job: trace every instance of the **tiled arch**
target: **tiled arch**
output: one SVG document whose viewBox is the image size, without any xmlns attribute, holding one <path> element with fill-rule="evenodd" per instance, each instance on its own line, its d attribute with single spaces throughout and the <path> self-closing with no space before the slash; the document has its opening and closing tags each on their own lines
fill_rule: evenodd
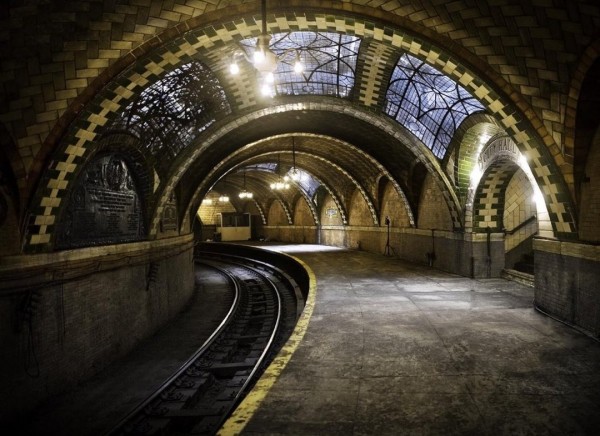
<svg viewBox="0 0 600 436">
<path fill-rule="evenodd" d="M 310 138 L 322 139 L 328 142 L 336 142 L 345 147 L 352 150 L 352 152 L 357 158 L 369 163 L 379 174 L 387 177 L 392 184 L 404 206 L 410 225 L 414 227 L 415 223 L 414 214 L 404 192 L 399 184 L 385 168 L 384 166 L 367 153 L 353 145 L 340 140 L 322 135 L 305 133 L 299 136 Z M 323 162 L 328 166 L 330 166 L 346 176 L 359 191 L 367 204 L 373 220 L 374 226 L 379 224 L 378 214 L 381 206 L 378 201 L 375 192 L 371 195 L 366 185 L 370 181 L 362 181 L 353 176 L 345 169 L 338 165 L 330 159 L 314 155 L 300 151 L 296 151 L 297 155 L 307 154 Z M 200 183 L 196 189 L 188 206 L 188 211 L 184 213 L 184 217 L 188 217 L 191 212 L 189 208 L 199 203 L 199 196 L 206 190 L 208 185 L 214 177 L 219 168 L 228 164 L 224 160 L 206 176 L 204 182 Z M 327 189 L 339 210 L 343 224 L 347 224 L 347 212 L 345 207 L 341 203 L 339 195 L 332 190 L 331 186 L 320 179 L 316 178 L 317 181 Z M 233 159 L 244 149 L 253 146 L 253 144 L 249 144 L 228 156 L 228 160 Z M 286 135 L 279 135 L 271 138 L 283 137 Z"/>
<path fill-rule="evenodd" d="M 569 91 L 566 106 L 566 111 L 564 124 L 565 128 L 564 151 L 569 163 L 572 165 L 575 152 L 575 143 L 577 108 L 581 87 L 589 70 L 593 64 L 600 56 L 600 39 L 588 47 L 582 55 L 569 85 Z M 573 169 L 571 165 L 566 172 L 563 168 L 563 173 L 570 186 L 574 183 L 573 176 Z"/>
<path fill-rule="evenodd" d="M 506 188 L 512 177 L 519 168 L 517 163 L 506 157 L 498 159 L 487 168 L 482 177 L 480 184 L 478 185 L 473 204 L 473 232 L 485 232 L 489 227 L 493 233 L 503 231 L 503 225 L 504 199 Z"/>
<path fill-rule="evenodd" d="M 539 190 L 536 180 L 523 155 L 519 153 L 517 148 L 512 139 L 501 133 L 499 133 L 490 139 L 479 155 L 478 164 L 483 173 L 479 180 L 471 180 L 475 185 L 469 191 L 466 207 L 466 222 L 465 226 L 468 231 L 483 232 L 488 228 L 497 232 L 503 231 L 503 217 L 505 208 L 511 206 L 506 204 L 505 197 L 508 184 L 520 169 L 525 176 L 521 180 L 526 181 L 536 193 L 535 197 L 538 234 L 546 238 L 554 236 L 546 204 L 537 194 Z M 531 188 L 523 187 L 520 191 L 524 192 Z"/>
<path fill-rule="evenodd" d="M 502 130 L 497 124 L 493 118 L 486 114 L 475 114 L 470 116 L 461 124 L 454 137 L 450 145 L 449 155 L 453 156 L 453 167 L 446 170 L 453 172 L 453 178 L 457 192 L 462 204 L 466 203 L 469 188 L 471 171 L 475 167 L 478 155 L 478 151 L 486 145 L 481 143 L 482 138 L 490 139 Z"/>
<path fill-rule="evenodd" d="M 308 196 L 303 190 L 300 190 L 300 194 L 294 198 L 294 211 L 293 209 L 294 215 L 292 216 L 296 217 L 297 207 L 298 201 L 302 198 L 306 203 L 309 209 L 315 225 L 320 225 L 320 220 L 316 208 L 314 204 Z"/>
<path fill-rule="evenodd" d="M 242 151 L 240 149 L 230 155 L 227 159 L 222 161 L 207 174 L 203 182 L 198 185 L 195 190 L 184 214 L 182 227 L 185 228 L 188 224 L 187 218 L 191 215 L 194 205 L 199 204 L 200 198 L 206 191 L 209 187 L 210 183 L 220 176 L 218 175 L 223 172 L 230 163 L 230 161 L 235 160 L 237 156 Z M 333 190 L 328 184 L 313 174 L 310 176 L 316 179 L 327 191 L 331 196 L 339 211 L 343 223 L 347 223 L 348 212 L 339 197 L 338 193 Z M 319 222 L 318 214 L 312 205 L 310 199 L 305 196 L 311 210 L 314 214 L 315 222 Z M 259 158 L 273 154 L 273 152 L 254 155 L 253 159 Z M 343 172 L 346 176 L 356 184 L 356 181 L 346 172 L 338 167 L 336 169 Z M 323 159 L 328 166 L 332 163 Z M 252 147 L 251 143 L 245 147 Z M 368 196 L 364 200 L 369 201 Z M 297 154 L 301 154 L 299 151 Z"/>
<path fill-rule="evenodd" d="M 269 16 L 269 29 L 286 30 L 299 28 L 328 31 L 341 31 L 378 40 L 422 58 L 457 81 L 479 99 L 515 140 L 522 152 L 527 153 L 549 207 L 555 231 L 558 236 L 572 237 L 575 233 L 575 225 L 570 198 L 556 163 L 562 163 L 562 155 L 555 153 L 556 162 L 546 147 L 555 150 L 556 146 L 532 111 L 528 111 L 529 122 L 524 114 L 528 104 L 511 92 L 510 87 L 497 75 L 488 70 L 486 80 L 495 85 L 490 86 L 475 73 L 461 66 L 461 61 L 438 46 L 400 30 L 356 18 L 348 21 L 342 17 L 314 14 L 297 14 L 293 16 L 277 13 Z M 185 37 L 169 40 L 168 44 L 155 49 L 150 58 L 138 59 L 135 65 L 110 84 L 87 105 L 64 139 L 56 156 L 55 164 L 50 169 L 42 183 L 42 191 L 48 191 L 48 195 L 39 195 L 34 204 L 32 229 L 26 242 L 29 246 L 43 246 L 49 242 L 57 206 L 41 206 L 50 199 L 63 198 L 72 178 L 71 173 L 91 143 L 96 140 L 104 125 L 147 85 L 159 79 L 167 70 L 216 45 L 223 44 L 234 36 L 248 36 L 259 31 L 256 21 L 248 19 L 231 22 L 217 29 L 210 27 L 197 28 L 186 33 Z M 420 150 L 419 154 L 437 174 L 441 172 L 433 160 Z M 444 191 L 451 205 L 458 204 L 455 194 L 448 191 L 449 183 L 444 182 Z M 461 227 L 460 210 L 452 210 L 454 226 Z M 162 205 L 169 194 L 163 190 L 156 215 L 160 215 Z M 166 32 L 165 36 L 179 36 L 182 28 Z M 516 101 L 500 95 L 495 89 L 500 89 Z M 171 179 L 167 185 L 169 190 L 175 185 Z M 373 87 L 382 85 L 374 80 Z M 374 125 L 380 125 L 382 121 L 375 121 Z M 479 63 L 473 59 L 473 64 Z"/>
<path fill-rule="evenodd" d="M 269 203 L 268 207 L 269 213 L 266 215 L 269 216 L 271 210 L 274 206 L 274 205 L 278 203 L 282 208 L 285 214 L 287 221 L 288 225 L 292 225 L 293 223 L 293 216 L 290 207 L 280 196 L 276 194 L 276 197 Z M 268 218 L 267 220 L 267 225 L 272 225 L 272 224 L 268 222 Z"/>
</svg>

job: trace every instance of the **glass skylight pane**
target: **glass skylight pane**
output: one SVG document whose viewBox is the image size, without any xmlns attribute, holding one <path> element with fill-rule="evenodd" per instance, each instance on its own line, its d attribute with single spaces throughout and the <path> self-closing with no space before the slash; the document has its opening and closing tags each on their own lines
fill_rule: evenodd
<svg viewBox="0 0 600 436">
<path fill-rule="evenodd" d="M 361 39 L 357 37 L 335 33 L 321 32 L 287 32 L 272 35 L 269 47 L 278 56 L 277 70 L 275 74 L 276 92 L 280 95 L 302 95 L 306 94 L 329 95 L 341 97 L 348 97 L 354 85 L 356 65 Z M 249 38 L 240 42 L 249 58 L 252 58 L 257 42 L 257 38 Z M 304 66 L 304 70 L 301 74 L 294 72 L 294 64 L 298 58 Z"/>
<path fill-rule="evenodd" d="M 223 89 L 212 71 L 199 62 L 190 62 L 168 73 L 161 79 L 144 90 L 135 101 L 131 102 L 124 111 L 113 123 L 112 129 L 121 129 L 129 131 L 137 135 L 142 146 L 161 159 L 162 164 L 167 163 L 192 142 L 196 136 L 207 128 L 220 116 L 231 112 Z"/>
<path fill-rule="evenodd" d="M 443 158 L 454 133 L 462 121 L 469 115 L 475 112 L 484 110 L 484 106 L 466 90 L 452 79 L 424 62 L 408 54 L 403 54 L 398 61 L 391 78 L 387 91 L 384 112 L 411 131 L 416 136 L 439 158 Z"/>
</svg>

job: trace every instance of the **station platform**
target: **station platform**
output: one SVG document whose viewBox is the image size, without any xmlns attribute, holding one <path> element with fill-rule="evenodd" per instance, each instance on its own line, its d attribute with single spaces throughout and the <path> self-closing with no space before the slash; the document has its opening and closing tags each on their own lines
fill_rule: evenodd
<svg viewBox="0 0 600 436">
<path fill-rule="evenodd" d="M 552 434 L 571 435 L 598 434 L 600 415 L 600 343 L 534 310 L 533 289 L 504 279 L 469 279 L 386 256 L 314 245 L 269 245 L 262 248 L 288 253 L 305 263 L 317 278 L 311 310 L 293 354 L 285 355 L 277 376 L 264 381 L 226 425 L 220 434 L 271 435 L 451 435 Z M 209 292 L 209 286 L 219 287 L 218 278 L 211 278 L 180 317 L 122 361 L 115 363 L 89 382 L 42 407 L 21 430 L 20 434 L 100 435 L 112 428 L 122 416 L 148 395 L 196 349 L 180 338 L 193 336 L 195 326 L 219 293 Z"/>
<path fill-rule="evenodd" d="M 600 343 L 534 310 L 533 289 L 504 279 L 477 280 L 444 273 L 428 267 L 407 263 L 393 257 L 327 247 L 298 245 L 266 247 L 298 257 L 314 271 L 317 283 L 314 309 L 302 341 L 259 404 L 250 404 L 252 411 L 241 432 L 246 435 L 531 435 L 598 435 L 600 425 Z"/>
</svg>

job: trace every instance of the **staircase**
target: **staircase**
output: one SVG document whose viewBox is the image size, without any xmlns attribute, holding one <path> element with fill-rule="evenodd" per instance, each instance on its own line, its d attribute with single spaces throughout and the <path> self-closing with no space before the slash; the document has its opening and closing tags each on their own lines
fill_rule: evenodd
<svg viewBox="0 0 600 436">
<path fill-rule="evenodd" d="M 513 269 L 503 269 L 501 276 L 506 279 L 512 280 L 530 287 L 534 287 L 534 259 L 533 252 L 522 255 L 519 261 L 514 264 Z"/>
<path fill-rule="evenodd" d="M 514 264 L 514 269 L 518 271 L 533 275 L 534 273 L 534 257 L 533 252 L 523 255 L 519 261 Z"/>
</svg>

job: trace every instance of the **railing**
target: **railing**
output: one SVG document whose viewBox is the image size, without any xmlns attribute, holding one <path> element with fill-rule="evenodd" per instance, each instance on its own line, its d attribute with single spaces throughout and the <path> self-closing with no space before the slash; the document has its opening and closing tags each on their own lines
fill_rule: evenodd
<svg viewBox="0 0 600 436">
<path fill-rule="evenodd" d="M 525 226 L 534 221 L 538 218 L 537 217 L 536 215 L 532 215 L 532 216 L 528 218 L 510 230 L 504 230 L 505 234 L 510 235 L 512 235 L 518 231 Z"/>
</svg>

